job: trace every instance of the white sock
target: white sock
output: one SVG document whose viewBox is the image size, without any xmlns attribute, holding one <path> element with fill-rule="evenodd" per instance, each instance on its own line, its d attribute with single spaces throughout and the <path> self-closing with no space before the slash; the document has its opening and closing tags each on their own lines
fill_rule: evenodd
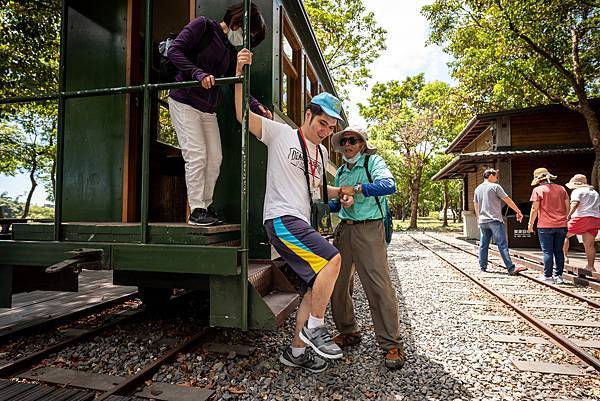
<svg viewBox="0 0 600 401">
<path fill-rule="evenodd" d="M 311 329 L 321 326 L 325 325 L 324 318 L 317 318 L 315 317 L 311 314 L 309 314 L 309 319 L 307 325 L 309 329 Z"/>
<path fill-rule="evenodd" d="M 300 347 L 298 348 L 291 346 L 291 349 L 293 357 L 297 358 L 298 357 L 305 353 L 306 347 Z"/>
</svg>

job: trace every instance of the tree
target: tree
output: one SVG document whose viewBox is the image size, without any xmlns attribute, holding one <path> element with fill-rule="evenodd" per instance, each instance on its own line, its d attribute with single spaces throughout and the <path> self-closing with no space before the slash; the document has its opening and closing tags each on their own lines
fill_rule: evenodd
<svg viewBox="0 0 600 401">
<path fill-rule="evenodd" d="M 0 9 L 0 92 L 0 98 L 58 92 L 58 82 L 60 10 L 60 0 L 47 0 L 39 2 L 9 0 L 2 2 Z M 24 210 L 24 217 L 29 213 L 30 200 L 40 179 L 49 185 L 53 198 L 55 183 L 54 172 L 55 168 L 56 102 L 35 103 L 5 105 L 0 107 L 0 146 L 3 150 L 0 154 L 0 173 L 10 175 L 20 172 L 28 172 L 32 185 Z"/>
<path fill-rule="evenodd" d="M 590 105 L 590 98 L 600 94 L 600 7 L 596 1 L 578 0 L 517 1 L 507 0 L 437 0 L 432 4 L 424 7 L 422 11 L 432 26 L 430 41 L 441 45 L 455 58 L 451 65 L 453 75 L 467 94 L 469 102 L 482 111 L 536 105 L 545 102 L 559 103 L 580 113 L 585 118 L 596 157 L 592 173 L 592 182 L 598 188 L 600 177 L 600 118 Z"/>
<path fill-rule="evenodd" d="M 403 82 L 391 81 L 374 85 L 367 105 L 360 105 L 361 114 L 372 124 L 371 130 L 382 155 L 388 164 L 396 167 L 392 172 L 396 178 L 398 191 L 397 199 L 391 198 L 402 208 L 405 200 L 410 206 L 411 228 L 416 228 L 419 206 L 423 210 L 431 210 L 433 203 L 425 201 L 421 195 L 423 190 L 438 191 L 445 186 L 423 181 L 434 174 L 430 167 L 433 157 L 445 147 L 466 121 L 461 107 L 456 107 L 458 97 L 455 90 L 445 83 L 437 81 L 426 83 L 423 74 L 406 78 Z M 428 193 L 428 199 L 433 197 Z"/>
<path fill-rule="evenodd" d="M 55 150 L 53 138 L 56 136 L 56 119 L 49 118 L 32 106 L 30 110 L 24 110 L 13 117 L 10 123 L 5 123 L 0 126 L 0 132 L 4 131 L 13 133 L 12 140 L 17 144 L 13 149 L 16 162 L 16 172 L 29 174 L 31 185 L 24 207 L 22 217 L 24 218 L 28 216 L 30 209 L 31 199 L 40 179 L 45 177 L 47 180 L 54 170 Z"/>
<path fill-rule="evenodd" d="M 387 32 L 377 24 L 373 13 L 366 10 L 362 0 L 304 0 L 304 4 L 315 32 L 317 40 L 323 52 L 326 63 L 338 87 L 339 92 L 345 97 L 348 92 L 344 89 L 350 85 L 366 87 L 366 79 L 371 77 L 369 67 L 379 56 L 382 51 L 386 49 L 385 41 Z"/>
</svg>

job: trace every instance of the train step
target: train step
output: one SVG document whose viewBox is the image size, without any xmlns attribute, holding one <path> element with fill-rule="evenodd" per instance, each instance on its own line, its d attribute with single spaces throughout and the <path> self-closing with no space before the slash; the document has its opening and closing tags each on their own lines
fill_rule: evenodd
<svg viewBox="0 0 600 401">
<path fill-rule="evenodd" d="M 252 260 L 249 265 L 248 272 L 248 297 L 249 301 L 248 324 L 250 329 L 275 329 L 283 324 L 285 320 L 295 309 L 299 305 L 300 298 L 297 292 L 281 271 L 278 265 L 268 260 Z M 210 283 L 211 308 L 210 317 L 211 325 L 223 327 L 241 327 L 241 298 L 235 295 L 241 293 L 241 284 L 239 276 L 211 276 Z M 229 299 L 229 302 L 223 302 L 223 299 Z M 230 294 L 229 298 L 225 294 Z"/>
</svg>

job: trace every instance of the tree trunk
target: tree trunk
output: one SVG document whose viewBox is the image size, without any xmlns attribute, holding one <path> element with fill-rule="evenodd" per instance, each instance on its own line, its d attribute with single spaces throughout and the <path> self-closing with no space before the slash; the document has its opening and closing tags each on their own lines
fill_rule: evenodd
<svg viewBox="0 0 600 401">
<path fill-rule="evenodd" d="M 443 220 L 442 227 L 448 227 L 447 208 L 448 210 L 449 205 L 448 188 L 448 184 L 447 180 L 444 180 L 443 183 Z"/>
<path fill-rule="evenodd" d="M 28 215 L 30 207 L 31 200 L 34 192 L 37 186 L 37 183 L 35 179 L 35 174 L 37 167 L 37 163 L 38 162 L 34 161 L 30 174 L 31 188 L 28 194 L 23 213 L 22 218 L 26 218 Z"/>
<path fill-rule="evenodd" d="M 589 102 L 581 102 L 581 113 L 586 120 L 591 141 L 595 152 L 595 159 L 591 175 L 591 185 L 593 185 L 596 190 L 600 190 L 600 120 L 597 113 L 590 106 Z"/>
<path fill-rule="evenodd" d="M 420 191 L 420 186 L 423 167 L 421 163 L 416 170 L 415 175 L 411 183 L 411 217 L 409 227 L 409 229 L 417 229 L 417 221 L 419 209 L 418 206 Z"/>
</svg>

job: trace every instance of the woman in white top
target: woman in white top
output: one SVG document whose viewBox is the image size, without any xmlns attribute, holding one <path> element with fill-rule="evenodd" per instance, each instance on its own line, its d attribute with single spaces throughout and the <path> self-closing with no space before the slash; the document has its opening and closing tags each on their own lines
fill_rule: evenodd
<svg viewBox="0 0 600 401">
<path fill-rule="evenodd" d="M 596 190 L 590 185 L 588 185 L 586 176 L 582 174 L 577 174 L 566 184 L 567 188 L 572 189 L 570 205 L 570 210 L 568 214 L 568 233 L 564 245 L 564 250 L 566 262 L 568 263 L 567 256 L 569 245 L 569 238 L 575 235 L 582 235 L 587 261 L 586 269 L 594 270 L 594 262 L 596 254 L 594 243 L 595 238 L 600 228 L 600 196 Z"/>
</svg>

